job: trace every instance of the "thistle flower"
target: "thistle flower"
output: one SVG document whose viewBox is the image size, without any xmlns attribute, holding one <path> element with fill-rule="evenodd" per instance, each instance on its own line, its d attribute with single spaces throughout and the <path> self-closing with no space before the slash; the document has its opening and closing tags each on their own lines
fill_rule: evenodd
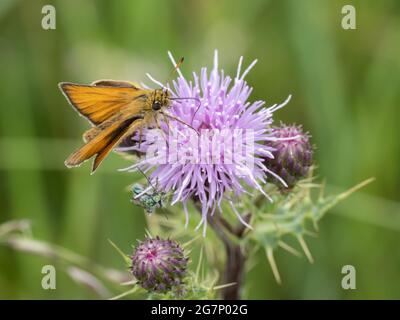
<svg viewBox="0 0 400 320">
<path fill-rule="evenodd" d="M 208 215 L 213 215 L 217 208 L 221 211 L 221 200 L 226 199 L 241 222 L 251 228 L 242 218 L 227 195 L 236 197 L 251 190 L 257 189 L 269 198 L 262 187 L 268 177 L 279 180 L 285 187 L 287 183 L 265 165 L 264 158 L 273 158 L 272 152 L 274 149 L 267 143 L 276 140 L 271 127 L 273 112 L 287 104 L 290 99 L 290 95 L 284 103 L 266 108 L 263 101 L 248 102 L 252 89 L 244 79 L 257 61 L 253 61 L 245 71 L 241 72 L 243 58 L 240 57 L 236 75 L 233 79 L 218 68 L 218 52 L 215 51 L 213 68 L 209 75 L 206 67 L 201 69 L 200 76 L 193 71 L 193 80 L 188 81 L 178 68 L 179 78 L 166 87 L 170 92 L 173 100 L 168 113 L 181 121 L 173 121 L 168 125 L 165 121 L 161 123 L 162 135 L 169 140 L 167 144 L 161 146 L 148 140 L 143 142 L 142 151 L 153 149 L 155 157 L 147 158 L 123 170 L 134 170 L 138 167 L 146 172 L 151 171 L 150 180 L 157 181 L 159 189 L 166 193 L 173 193 L 171 206 L 179 201 L 183 203 L 187 225 L 189 217 L 186 203 L 193 198 L 201 203 L 202 211 L 202 218 L 196 229 L 203 225 L 203 234 L 205 234 Z M 164 88 L 165 86 L 148 75 L 151 80 Z M 138 147 L 134 145 L 123 150 L 137 150 Z M 170 60 L 175 65 L 175 60 L 169 52 Z M 153 162 L 162 158 L 165 162 Z M 161 153 L 168 156 L 160 157 Z"/>
<path fill-rule="evenodd" d="M 147 239 L 139 244 L 135 249 L 132 259 L 132 263 L 131 270 L 140 285 L 146 290 L 161 293 L 165 293 L 182 284 L 186 271 L 188 260 L 185 256 L 183 249 L 179 245 L 178 243 L 172 240 L 164 240 L 158 237 L 151 239 Z"/>
<path fill-rule="evenodd" d="M 268 142 L 269 146 L 275 149 L 273 152 L 274 158 L 265 158 L 266 167 L 267 166 L 285 180 L 289 188 L 293 188 L 298 181 L 306 176 L 313 161 L 313 150 L 309 140 L 309 135 L 303 131 L 301 126 L 280 124 L 280 126 L 275 128 L 274 136 L 280 139 L 278 140 Z M 282 184 L 278 181 L 274 180 L 278 187 L 282 189 Z"/>
</svg>

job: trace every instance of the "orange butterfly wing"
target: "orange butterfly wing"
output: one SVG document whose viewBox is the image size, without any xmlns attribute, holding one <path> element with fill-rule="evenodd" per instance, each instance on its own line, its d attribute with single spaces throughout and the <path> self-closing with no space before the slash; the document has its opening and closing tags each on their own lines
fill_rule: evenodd
<svg viewBox="0 0 400 320">
<path fill-rule="evenodd" d="M 101 80 L 89 85 L 83 85 L 65 82 L 59 84 L 59 87 L 69 102 L 78 112 L 89 120 L 92 124 L 97 125 L 108 119 L 136 100 L 145 97 L 147 93 L 146 90 L 139 88 L 128 82 L 107 80 Z"/>
<path fill-rule="evenodd" d="M 108 122 L 108 126 L 103 128 L 100 132 L 84 145 L 68 157 L 64 164 L 68 167 L 78 166 L 85 161 L 95 155 L 96 155 L 92 169 L 92 173 L 94 172 L 102 161 L 109 153 L 116 144 L 127 135 L 138 128 L 142 123 L 142 116 L 134 116 L 127 114 L 124 117 L 116 116 L 121 119 L 111 119 Z"/>
<path fill-rule="evenodd" d="M 92 170 L 92 174 L 102 161 L 109 153 L 116 144 L 127 134 L 135 130 L 142 124 L 143 114 L 143 104 L 140 100 L 146 98 L 151 90 L 142 89 L 128 82 L 108 80 L 95 81 L 92 85 L 84 85 L 69 83 L 60 83 L 59 87 L 69 102 L 78 112 L 89 120 L 95 126 L 84 133 L 84 139 L 86 144 L 69 156 L 65 163 L 67 167 L 79 166 L 83 162 L 96 155 Z"/>
</svg>

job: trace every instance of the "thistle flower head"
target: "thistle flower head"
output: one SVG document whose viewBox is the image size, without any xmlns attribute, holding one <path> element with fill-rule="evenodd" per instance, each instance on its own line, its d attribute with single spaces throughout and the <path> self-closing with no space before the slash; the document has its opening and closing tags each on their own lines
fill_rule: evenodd
<svg viewBox="0 0 400 320">
<path fill-rule="evenodd" d="M 218 52 L 215 50 L 214 65 L 210 73 L 205 66 L 199 74 L 193 72 L 193 80 L 187 80 L 178 68 L 179 77 L 166 87 L 171 93 L 172 104 L 168 111 L 169 117 L 164 117 L 161 126 L 163 139 L 154 142 L 146 138 L 142 145 L 142 150 L 153 150 L 153 155 L 125 169 L 134 171 L 137 166 L 146 172 L 151 171 L 150 180 L 157 181 L 160 191 L 172 193 L 172 205 L 179 201 L 183 203 L 187 226 L 188 218 L 187 202 L 194 199 L 202 204 L 202 218 L 198 226 L 203 225 L 203 233 L 205 233 L 208 215 L 213 215 L 217 208 L 221 212 L 221 200 L 227 199 L 241 222 L 250 227 L 241 217 L 228 197 L 236 197 L 243 193 L 256 189 L 263 193 L 262 185 L 269 178 L 273 177 L 286 186 L 285 182 L 265 165 L 264 158 L 273 158 L 272 152 L 274 149 L 267 143 L 276 140 L 271 127 L 273 112 L 282 107 L 289 101 L 290 97 L 283 103 L 266 108 L 263 101 L 250 102 L 249 99 L 252 89 L 244 79 L 257 61 L 253 61 L 243 73 L 241 56 L 236 75 L 233 79 L 218 67 Z M 166 139 L 168 143 L 159 145 L 158 141 Z M 157 85 L 164 86 L 149 76 Z M 172 63 L 176 64 L 171 54 L 169 53 Z"/>
<path fill-rule="evenodd" d="M 265 161 L 266 165 L 279 175 L 287 184 L 289 189 L 290 188 L 294 187 L 298 180 L 306 176 L 313 161 L 313 150 L 309 140 L 309 135 L 303 131 L 301 126 L 280 124 L 280 126 L 275 128 L 274 136 L 279 140 L 268 142 L 269 146 L 275 149 L 273 152 L 274 158 L 266 158 Z M 278 181 L 274 180 L 274 181 L 281 189 L 283 185 Z"/>
<path fill-rule="evenodd" d="M 146 290 L 161 293 L 167 292 L 181 285 L 186 272 L 188 258 L 186 258 L 183 250 L 178 243 L 172 240 L 164 240 L 157 237 L 151 239 L 147 239 L 139 244 L 136 248 L 132 256 L 132 263 L 131 270 L 140 285 Z"/>
</svg>

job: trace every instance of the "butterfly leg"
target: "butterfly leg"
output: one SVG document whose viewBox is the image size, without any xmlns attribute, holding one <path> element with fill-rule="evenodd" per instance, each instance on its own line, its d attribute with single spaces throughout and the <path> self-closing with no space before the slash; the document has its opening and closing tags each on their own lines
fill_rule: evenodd
<svg viewBox="0 0 400 320">
<path fill-rule="evenodd" d="M 168 133 L 172 132 L 171 131 L 170 123 L 168 117 L 163 113 L 162 112 L 163 119 L 165 122 L 168 128 Z"/>
<path fill-rule="evenodd" d="M 157 127 L 160 131 L 166 143 L 168 143 L 167 137 L 164 131 L 162 130 L 161 125 L 158 118 L 156 114 L 154 114 L 154 119 Z"/>
<path fill-rule="evenodd" d="M 159 112 L 163 115 L 167 117 L 180 123 L 185 125 L 195 131 L 198 136 L 200 136 L 199 132 L 192 126 L 188 124 L 182 120 L 167 113 Z"/>
<path fill-rule="evenodd" d="M 142 141 L 143 127 L 143 125 L 140 125 L 138 132 L 139 130 L 139 141 L 138 148 L 140 149 Z"/>
</svg>

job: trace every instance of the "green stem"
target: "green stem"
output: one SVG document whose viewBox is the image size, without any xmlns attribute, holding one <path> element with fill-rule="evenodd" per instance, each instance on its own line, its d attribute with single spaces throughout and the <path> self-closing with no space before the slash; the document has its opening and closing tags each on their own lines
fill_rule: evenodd
<svg viewBox="0 0 400 320">
<path fill-rule="evenodd" d="M 209 215 L 207 220 L 209 225 L 214 231 L 218 237 L 224 244 L 226 255 L 226 259 L 223 283 L 234 283 L 234 284 L 223 289 L 222 296 L 224 300 L 240 300 L 241 289 L 243 282 L 246 257 L 237 241 L 233 241 L 232 236 L 237 239 L 243 238 L 245 227 L 243 226 L 234 227 L 221 216 L 216 215 L 212 216 Z M 199 202 L 195 202 L 195 206 L 201 213 L 201 205 Z M 250 215 L 247 215 L 245 219 L 249 219 Z M 228 236 L 227 232 L 231 233 Z"/>
</svg>

